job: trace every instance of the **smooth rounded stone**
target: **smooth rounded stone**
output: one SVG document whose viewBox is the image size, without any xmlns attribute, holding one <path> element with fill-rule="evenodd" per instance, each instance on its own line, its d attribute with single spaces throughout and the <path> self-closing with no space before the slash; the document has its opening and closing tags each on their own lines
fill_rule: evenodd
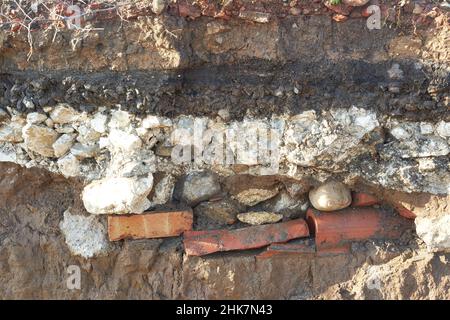
<svg viewBox="0 0 450 320">
<path fill-rule="evenodd" d="M 61 124 L 65 124 L 77 121 L 80 115 L 77 111 L 68 105 L 66 104 L 58 104 L 50 114 L 51 119 L 56 123 Z"/>
<path fill-rule="evenodd" d="M 78 158 L 82 159 L 84 158 L 88 158 L 95 157 L 99 151 L 100 150 L 98 144 L 89 145 L 85 145 L 80 143 L 75 143 L 70 150 L 70 152 Z"/>
<path fill-rule="evenodd" d="M 248 206 L 253 206 L 261 202 L 272 198 L 278 194 L 278 189 L 262 189 L 253 188 L 242 191 L 235 196 L 233 197 L 242 204 Z"/>
<path fill-rule="evenodd" d="M 65 241 L 70 250 L 74 255 L 78 255 L 86 258 L 90 258 L 108 252 L 109 244 L 107 237 L 107 233 L 106 229 L 101 222 L 98 217 L 92 216 L 74 215 L 68 209 L 64 213 L 64 217 L 59 226 L 65 238 Z"/>
<path fill-rule="evenodd" d="M 25 145 L 27 149 L 46 157 L 54 157 L 53 143 L 59 138 L 59 134 L 50 128 L 27 124 L 22 130 L 22 134 L 24 139 Z"/>
<path fill-rule="evenodd" d="M 67 153 L 69 151 L 73 144 L 75 139 L 75 135 L 73 134 L 63 134 L 54 142 L 52 146 L 54 150 L 54 153 L 56 157 L 60 157 Z"/>
<path fill-rule="evenodd" d="M 140 177 L 124 178 L 120 177 L 106 178 L 94 181 L 85 187 L 82 193 L 82 199 L 85 207 L 88 212 L 94 214 L 124 214 L 131 213 L 138 214 L 144 212 L 151 204 L 147 197 L 152 189 L 153 185 L 153 177 L 150 173 L 147 177 Z"/>
<path fill-rule="evenodd" d="M 79 175 L 80 175 L 80 163 L 78 159 L 73 155 L 69 154 L 57 160 L 57 162 L 58 168 L 61 174 L 62 174 L 66 177 L 75 177 Z"/>
<path fill-rule="evenodd" d="M 238 220 L 244 223 L 246 223 L 252 225 L 258 225 L 274 223 L 279 222 L 283 217 L 283 215 L 281 214 L 270 212 L 260 211 L 258 212 L 251 212 L 241 213 L 237 215 Z"/>
<path fill-rule="evenodd" d="M 177 181 L 174 192 L 174 197 L 179 200 L 184 202 L 190 206 L 194 206 L 200 202 L 208 200 L 212 197 L 220 193 L 221 189 L 217 176 L 211 172 L 207 171 L 196 171 L 188 174 L 182 178 Z"/>
<path fill-rule="evenodd" d="M 352 200 L 351 193 L 347 186 L 340 182 L 331 181 L 321 185 L 317 188 L 313 189 L 309 192 L 309 198 L 312 206 L 318 210 L 325 211 L 332 211 L 342 209 L 347 207 L 351 204 Z"/>
<path fill-rule="evenodd" d="M 362 6 L 366 5 L 369 1 L 370 0 L 343 0 L 343 2 L 346 6 L 347 5 L 355 7 Z"/>
<path fill-rule="evenodd" d="M 47 120 L 47 116 L 41 113 L 33 112 L 28 114 L 26 119 L 27 123 L 32 124 L 40 124 L 45 121 Z"/>
<path fill-rule="evenodd" d="M 210 222 L 221 225 L 231 225 L 237 221 L 237 214 L 239 213 L 240 209 L 239 205 L 233 201 L 226 199 L 222 199 L 224 200 L 204 202 L 195 207 L 194 212 L 195 217 L 197 218 L 197 222 L 202 225 L 206 225 Z"/>
</svg>

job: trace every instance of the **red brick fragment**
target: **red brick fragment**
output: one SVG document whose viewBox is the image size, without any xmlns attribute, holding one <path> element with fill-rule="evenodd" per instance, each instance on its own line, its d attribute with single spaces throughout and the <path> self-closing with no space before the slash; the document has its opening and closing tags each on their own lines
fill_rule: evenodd
<svg viewBox="0 0 450 320">
<path fill-rule="evenodd" d="M 370 194 L 359 192 L 356 192 L 352 193 L 352 201 L 351 206 L 355 207 L 359 207 L 372 206 L 380 203 L 378 199 L 374 196 Z"/>
<path fill-rule="evenodd" d="M 191 256 L 199 256 L 221 251 L 226 251 L 252 249 L 263 247 L 272 243 L 285 242 L 295 238 L 308 237 L 309 233 L 308 227 L 304 219 L 296 219 L 290 221 L 281 223 L 256 226 L 233 230 L 188 231 L 184 233 L 184 242 L 185 252 Z"/>
<path fill-rule="evenodd" d="M 177 236 L 181 235 L 184 231 L 192 230 L 193 218 L 192 210 L 188 210 L 186 211 L 164 212 L 147 213 L 135 215 L 120 215 L 108 216 L 108 232 L 110 241 L 114 241 L 129 238 L 133 239 L 154 238 L 160 238 Z"/>
</svg>

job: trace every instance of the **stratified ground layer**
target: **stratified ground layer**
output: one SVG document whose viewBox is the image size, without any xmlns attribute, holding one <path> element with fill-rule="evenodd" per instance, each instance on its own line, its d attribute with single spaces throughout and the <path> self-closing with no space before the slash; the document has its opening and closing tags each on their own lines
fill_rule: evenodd
<svg viewBox="0 0 450 320">
<path fill-rule="evenodd" d="M 170 4 L 157 16 L 148 4 L 129 5 L 121 18 L 112 14 L 91 14 L 81 30 L 53 29 L 42 23 L 32 28 L 32 54 L 26 30 L 3 24 L 0 36 L 0 297 L 5 298 L 255 299 L 449 299 L 450 286 L 448 217 L 450 130 L 449 94 L 450 74 L 448 10 L 438 4 L 408 2 L 402 6 L 395 1 L 378 1 L 383 19 L 381 30 L 367 30 L 363 8 L 346 8 L 346 22 L 334 22 L 336 12 L 319 2 L 293 1 L 284 5 L 269 1 L 253 3 L 232 1 L 229 7 L 209 0 L 196 4 L 184 1 Z M 94 182 L 125 177 L 134 183 L 144 177 L 151 182 L 149 190 L 138 203 L 148 203 L 151 209 L 194 208 L 194 229 L 243 227 L 240 222 L 228 227 L 199 214 L 214 201 L 191 204 L 181 203 L 174 185 L 198 170 L 218 174 L 222 201 L 233 201 L 240 192 L 258 188 L 274 192 L 276 199 L 239 207 L 239 211 L 280 210 L 285 220 L 304 216 L 308 190 L 331 178 L 345 182 L 352 190 L 372 193 L 380 199 L 382 208 L 395 215 L 400 205 L 415 213 L 418 237 L 414 227 L 397 240 L 368 240 L 352 244 L 350 252 L 342 254 L 291 254 L 262 258 L 256 256 L 265 249 L 189 257 L 184 254 L 182 238 L 106 241 L 106 216 L 86 212 L 102 209 L 81 199 L 84 188 Z M 249 160 L 225 165 L 203 161 L 178 164 L 171 161 L 170 152 L 179 143 L 190 145 L 186 136 L 173 133 L 189 131 L 195 123 L 220 135 L 229 128 L 241 129 L 239 139 L 249 142 L 257 128 L 272 129 L 279 133 L 280 155 L 276 172 L 262 177 L 261 166 Z M 81 266 L 81 290 L 69 290 L 66 283 L 68 265 Z M 68 108 L 70 115 L 63 122 L 60 108 Z M 204 150 L 212 150 L 212 141 L 205 141 Z M 86 231 L 85 238 L 77 236 L 77 229 Z M 292 193 L 292 184 L 300 188 Z"/>
</svg>

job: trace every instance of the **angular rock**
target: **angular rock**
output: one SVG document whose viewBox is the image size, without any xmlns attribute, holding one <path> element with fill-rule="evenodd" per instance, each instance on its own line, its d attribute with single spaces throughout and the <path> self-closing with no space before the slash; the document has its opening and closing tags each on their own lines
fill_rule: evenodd
<svg viewBox="0 0 450 320">
<path fill-rule="evenodd" d="M 342 209 L 347 207 L 351 204 L 352 200 L 351 193 L 347 186 L 339 182 L 331 181 L 326 183 L 325 183 L 318 187 L 313 189 L 309 193 L 309 198 L 312 205 L 316 209 L 324 211 L 332 211 Z"/>
<path fill-rule="evenodd" d="M 172 175 L 166 175 L 157 183 L 154 189 L 154 195 L 151 201 L 153 206 L 154 205 L 161 205 L 166 203 L 169 202 L 172 196 L 176 180 L 175 179 Z"/>
<path fill-rule="evenodd" d="M 174 197 L 179 200 L 184 202 L 190 206 L 194 206 L 199 203 L 203 201 L 207 200 L 218 194 L 221 190 L 221 188 L 217 176 L 211 172 L 207 171 L 196 171 L 198 172 L 193 172 L 178 180 L 175 186 Z"/>
<path fill-rule="evenodd" d="M 108 137 L 110 146 L 113 151 L 118 152 L 131 153 L 139 149 L 142 145 L 142 140 L 136 135 L 120 130 L 112 129 Z"/>
<path fill-rule="evenodd" d="M 57 132 L 47 127 L 43 127 L 34 125 L 30 125 L 28 124 L 22 129 L 22 133 L 26 147 L 27 149 L 46 157 L 54 157 L 53 143 L 58 139 L 59 135 Z"/>
<path fill-rule="evenodd" d="M 0 127 L 0 142 L 11 142 L 15 143 L 22 142 L 23 140 L 22 133 L 22 129 L 25 123 L 21 122 L 14 121 Z"/>
<path fill-rule="evenodd" d="M 99 112 L 94 115 L 95 116 L 91 119 L 90 124 L 91 128 L 96 131 L 100 133 L 105 133 L 107 129 L 106 126 L 108 118 L 107 115 L 104 114 L 100 112 Z"/>
<path fill-rule="evenodd" d="M 0 162 L 17 162 L 17 156 L 13 145 L 9 143 L 2 143 L 4 144 L 0 145 Z"/>
<path fill-rule="evenodd" d="M 50 118 L 49 118 L 45 120 L 45 125 L 50 128 L 53 128 L 54 127 L 54 123 L 52 119 Z"/>
<path fill-rule="evenodd" d="M 284 184 L 285 187 L 287 192 L 290 196 L 294 198 L 306 193 L 309 191 L 309 187 L 307 184 L 298 182 L 290 181 L 285 181 Z"/>
<path fill-rule="evenodd" d="M 26 118 L 27 123 L 32 124 L 39 124 L 47 120 L 47 116 L 41 113 L 34 112 L 27 114 L 27 120 Z"/>
<path fill-rule="evenodd" d="M 84 205 L 87 211 L 93 214 L 113 214 L 136 213 L 142 213 L 149 207 L 150 203 L 147 197 L 153 186 L 153 177 L 150 173 L 147 177 L 135 178 L 106 178 L 92 182 L 83 189 L 82 196 Z"/>
<path fill-rule="evenodd" d="M 430 157 L 445 156 L 450 153 L 450 148 L 446 140 L 438 136 L 423 136 L 421 137 L 417 137 L 410 139 L 401 140 L 390 143 L 385 145 L 380 148 L 380 155 L 384 158 L 388 159 L 394 156 L 404 158 L 417 158 Z"/>
<path fill-rule="evenodd" d="M 80 115 L 77 111 L 68 105 L 66 104 L 60 104 L 55 107 L 55 108 L 50 114 L 51 119 L 56 123 L 61 124 L 65 124 L 77 121 Z"/>
<path fill-rule="evenodd" d="M 156 158 L 151 150 L 147 150 L 143 149 L 138 151 L 139 152 L 131 154 L 129 153 L 120 153 L 114 154 L 109 165 L 107 172 L 107 176 L 117 176 L 126 177 L 143 176 L 156 171 Z"/>
<path fill-rule="evenodd" d="M 35 105 L 32 99 L 28 97 L 24 97 L 22 101 L 23 105 L 28 109 L 34 109 L 35 107 Z"/>
<path fill-rule="evenodd" d="M 275 212 L 283 215 L 283 217 L 290 219 L 294 218 L 298 218 L 304 215 L 309 206 L 309 202 L 305 194 L 295 197 L 290 196 L 286 191 L 283 191 L 274 197 L 268 200 L 263 202 L 252 208 L 252 210 L 256 211 L 260 211 Z"/>
<path fill-rule="evenodd" d="M 224 199 L 224 200 L 204 202 L 195 207 L 194 212 L 197 220 L 197 224 L 199 224 L 203 226 L 208 224 L 208 222 L 213 222 L 219 225 L 231 225 L 237 221 L 237 215 L 240 210 L 238 204 L 230 200 Z"/>
<path fill-rule="evenodd" d="M 93 144 L 97 142 L 100 138 L 101 134 L 95 130 L 85 125 L 80 125 L 77 130 L 78 132 L 77 141 L 83 144 Z"/>
<path fill-rule="evenodd" d="M 83 144 L 79 143 L 75 143 L 70 150 L 70 152 L 78 158 L 82 159 L 84 158 L 88 158 L 95 157 L 98 152 L 99 152 L 99 148 L 98 144 L 88 145 Z"/>
<path fill-rule="evenodd" d="M 156 145 L 155 154 L 162 157 L 171 157 L 172 152 L 173 148 L 168 146 L 165 146 L 161 144 Z"/>
<path fill-rule="evenodd" d="M 75 130 L 72 126 L 68 125 L 64 125 L 62 126 L 57 126 L 55 127 L 55 131 L 61 134 L 67 134 L 74 133 L 75 131 Z"/>
<path fill-rule="evenodd" d="M 166 6 L 166 0 L 153 0 L 152 3 L 152 10 L 155 14 L 159 15 L 165 10 Z"/>
<path fill-rule="evenodd" d="M 241 213 L 237 215 L 238 220 L 244 223 L 246 223 L 252 225 L 260 225 L 274 223 L 278 222 L 284 217 L 282 216 L 284 215 L 271 212 L 262 211 L 260 212 L 251 212 Z"/>
<path fill-rule="evenodd" d="M 416 230 L 417 234 L 426 244 L 429 250 L 433 252 L 446 251 L 450 251 L 450 213 L 444 214 L 446 215 L 432 217 L 428 216 L 420 216 L 415 219 Z"/>
<path fill-rule="evenodd" d="M 276 189 L 261 189 L 253 188 L 242 191 L 235 196 L 233 197 L 242 204 L 246 205 L 247 206 L 253 206 L 261 202 L 269 199 L 272 198 L 277 195 L 279 191 Z"/>
<path fill-rule="evenodd" d="M 112 112 L 112 114 L 111 119 L 109 123 L 109 127 L 112 128 L 125 128 L 129 126 L 131 121 L 129 113 L 125 111 L 119 110 Z"/>
<path fill-rule="evenodd" d="M 143 119 L 142 124 L 143 128 L 148 129 L 152 129 L 159 128 L 168 127 L 172 126 L 172 122 L 170 119 L 158 117 L 153 115 L 150 115 Z"/>
<path fill-rule="evenodd" d="M 64 217 L 59 226 L 65 238 L 65 241 L 70 250 L 74 255 L 78 255 L 84 258 L 91 258 L 95 256 L 108 252 L 109 244 L 106 235 L 106 230 L 102 224 L 98 219 L 98 217 L 92 216 L 85 216 L 72 214 L 68 209 L 64 213 Z"/>
<path fill-rule="evenodd" d="M 239 18 L 255 22 L 260 23 L 268 23 L 270 19 L 271 16 L 270 13 L 261 12 L 253 11 L 240 11 L 239 14 Z"/>
<path fill-rule="evenodd" d="M 61 157 L 69 151 L 73 144 L 75 139 L 75 135 L 73 134 L 63 134 L 54 142 L 52 146 L 54 151 L 54 155 L 57 157 Z"/>
<path fill-rule="evenodd" d="M 359 108 L 353 106 L 348 109 L 334 109 L 330 110 L 330 118 L 324 118 L 318 117 L 314 111 L 306 111 L 302 113 L 291 117 L 283 136 L 286 149 L 286 157 L 288 161 L 294 164 L 307 167 L 316 166 L 326 160 L 330 163 L 337 164 L 354 157 L 362 153 L 368 152 L 367 147 L 361 141 L 363 137 L 372 132 L 380 125 L 377 119 L 377 114 L 370 110 Z"/>
<path fill-rule="evenodd" d="M 59 159 L 58 159 L 57 163 L 59 171 L 66 177 L 75 177 L 79 175 L 80 173 L 80 163 L 78 159 L 73 155 L 71 154 L 67 154 L 67 155 Z"/>
</svg>

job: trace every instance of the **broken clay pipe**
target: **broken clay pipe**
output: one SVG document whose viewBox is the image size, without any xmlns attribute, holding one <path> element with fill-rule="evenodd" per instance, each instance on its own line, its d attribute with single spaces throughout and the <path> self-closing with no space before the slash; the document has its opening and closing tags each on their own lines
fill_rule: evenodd
<svg viewBox="0 0 450 320">
<path fill-rule="evenodd" d="M 366 207 L 368 208 L 348 208 L 333 212 L 323 212 L 313 209 L 308 209 L 306 217 L 311 234 L 315 235 L 316 245 L 317 251 L 344 247 L 354 241 L 358 241 L 370 239 L 397 239 L 408 229 L 412 227 L 411 220 L 406 219 L 398 215 L 394 215 L 378 209 Z"/>
<path fill-rule="evenodd" d="M 300 238 L 309 236 L 309 232 L 308 227 L 304 219 L 296 219 L 287 222 L 250 227 L 232 230 L 188 231 L 184 233 L 184 244 L 186 255 L 195 256 L 200 256 L 216 252 L 237 250 L 254 249 L 263 247 L 273 243 L 282 242 L 286 242 L 292 239 Z"/>
<path fill-rule="evenodd" d="M 375 205 L 380 204 L 380 201 L 374 196 L 373 195 L 361 192 L 352 192 L 352 201 L 351 206 L 354 207 L 362 207 L 371 206 Z"/>
<path fill-rule="evenodd" d="M 275 256 L 280 256 L 289 255 L 296 254 L 294 255 L 313 254 L 316 252 L 315 243 L 314 239 L 298 239 L 283 243 L 274 243 L 267 247 L 265 251 L 256 256 L 259 259 L 271 258 Z"/>
</svg>

